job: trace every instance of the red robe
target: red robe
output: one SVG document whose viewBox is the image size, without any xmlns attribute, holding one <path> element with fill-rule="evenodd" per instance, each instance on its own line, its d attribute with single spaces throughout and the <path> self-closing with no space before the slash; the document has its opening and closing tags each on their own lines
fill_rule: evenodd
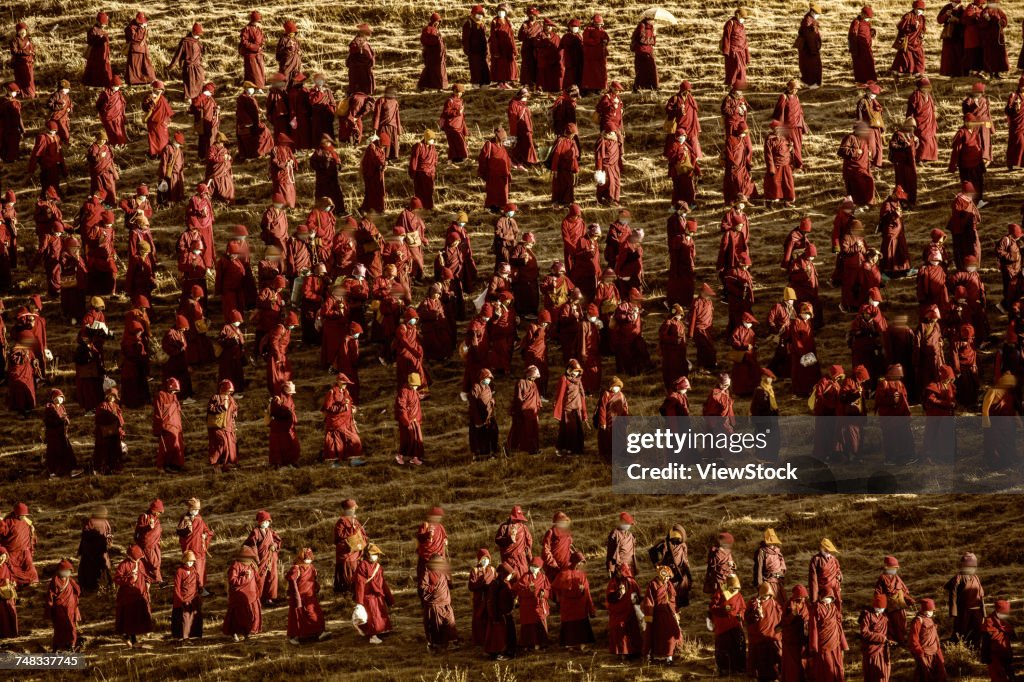
<svg viewBox="0 0 1024 682">
<path fill-rule="evenodd" d="M 878 77 L 876 70 L 872 47 L 875 30 L 871 27 L 871 23 L 858 16 L 852 21 L 848 31 L 848 46 L 852 59 L 854 80 L 858 83 L 864 83 L 876 81 Z"/>
<path fill-rule="evenodd" d="M 201 95 L 202 88 L 205 83 L 205 75 L 202 60 L 205 48 L 199 38 L 190 34 L 181 39 L 171 62 L 168 66 L 168 70 L 172 71 L 180 64 L 184 101 L 190 101 Z"/>
<path fill-rule="evenodd" d="M 841 611 L 837 601 L 830 605 L 816 603 L 809 605 L 808 636 L 809 672 L 812 679 L 816 682 L 842 682 L 845 678 L 843 659 L 843 654 L 848 648 L 843 628 Z"/>
<path fill-rule="evenodd" d="M 261 631 L 262 621 L 262 614 L 260 602 L 260 582 L 257 576 L 257 566 L 249 561 L 232 561 L 227 572 L 228 596 L 227 610 L 222 628 L 223 634 L 227 636 L 235 635 L 248 637 Z"/>
<path fill-rule="evenodd" d="M 118 567 L 113 577 L 114 583 L 118 586 L 115 604 L 115 633 L 125 636 L 134 636 L 151 632 L 153 628 L 149 589 L 149 584 L 153 581 L 144 568 L 137 562 L 126 558 Z"/>
<path fill-rule="evenodd" d="M 802 19 L 798 32 L 798 36 L 796 45 L 798 53 L 798 61 L 802 82 L 807 85 L 821 85 L 822 79 L 821 47 L 822 41 L 818 21 L 814 17 L 812 12 L 808 12 Z"/>
<path fill-rule="evenodd" d="M 738 83 L 746 82 L 746 71 L 750 61 L 750 56 L 745 27 L 737 17 L 731 17 L 724 25 L 722 38 L 720 42 L 720 49 L 725 58 L 725 84 L 731 87 Z"/>
<path fill-rule="evenodd" d="M 62 578 L 55 575 L 49 583 L 46 601 L 44 607 L 45 617 L 53 623 L 53 635 L 51 646 L 54 651 L 68 651 L 74 649 L 78 643 L 78 636 L 77 625 L 81 618 L 79 610 L 80 587 L 73 578 Z"/>
<path fill-rule="evenodd" d="M 104 88 L 109 86 L 113 75 L 110 62 L 110 47 L 107 27 L 96 24 L 89 29 L 86 36 L 86 61 L 84 74 L 81 83 L 87 86 Z"/>
<path fill-rule="evenodd" d="M 438 26 L 432 24 L 423 28 L 420 35 L 420 41 L 422 48 L 422 55 L 423 67 L 417 85 L 418 90 L 448 90 L 448 80 L 446 64 L 446 49 L 444 39 Z"/>
<path fill-rule="evenodd" d="M 582 59 L 583 67 L 579 85 L 582 91 L 602 91 L 608 86 L 608 71 L 607 67 L 609 36 L 602 26 L 590 24 L 583 30 L 582 39 Z"/>
<path fill-rule="evenodd" d="M 511 172 L 512 162 L 504 146 L 498 142 L 488 140 L 484 144 L 478 157 L 478 177 L 485 181 L 485 207 L 499 209 L 508 203 L 509 193 L 511 186 Z"/>
<path fill-rule="evenodd" d="M 325 617 L 319 601 L 320 587 L 317 570 L 312 566 L 298 561 L 287 572 L 286 577 L 289 606 L 287 629 L 287 637 L 302 639 L 316 637 L 323 633 L 326 627 Z"/>
<path fill-rule="evenodd" d="M 515 82 L 519 80 L 519 68 L 517 63 L 518 51 L 515 33 L 509 20 L 496 17 L 491 22 L 488 43 L 491 62 L 490 67 L 490 75 L 492 82 L 503 83 Z"/>
<path fill-rule="evenodd" d="M 265 76 L 264 56 L 263 51 L 266 41 L 265 35 L 261 27 L 255 23 L 250 23 L 240 31 L 238 48 L 238 52 L 243 62 L 243 79 L 251 82 L 259 89 L 263 89 L 266 83 Z"/>
<path fill-rule="evenodd" d="M 148 85 L 157 77 L 150 57 L 148 41 L 148 25 L 140 25 L 134 18 L 126 27 L 124 32 L 127 48 L 125 75 L 125 80 L 128 85 Z"/>
<path fill-rule="evenodd" d="M 914 658 L 915 662 L 915 669 L 914 678 L 916 682 L 944 682 L 947 678 L 943 655 L 937 629 L 933 620 L 919 612 L 910 625 L 907 640 L 907 648 Z"/>
</svg>

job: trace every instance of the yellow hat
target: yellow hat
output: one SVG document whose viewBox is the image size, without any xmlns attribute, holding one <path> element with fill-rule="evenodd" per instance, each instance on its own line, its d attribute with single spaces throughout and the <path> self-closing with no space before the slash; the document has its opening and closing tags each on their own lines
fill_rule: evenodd
<svg viewBox="0 0 1024 682">
<path fill-rule="evenodd" d="M 462 211 L 457 214 L 456 218 L 456 222 L 464 222 L 468 223 L 468 213 Z"/>
<path fill-rule="evenodd" d="M 408 385 L 413 387 L 417 387 L 421 386 L 421 376 L 417 373 L 409 373 L 407 380 Z"/>
<path fill-rule="evenodd" d="M 624 385 L 621 379 L 620 380 L 617 376 L 613 376 L 611 380 L 610 385 L 614 387 L 616 386 L 621 389 Z"/>
<path fill-rule="evenodd" d="M 793 301 L 798 300 L 794 289 L 790 287 L 785 287 L 782 296 L 783 300 L 788 301 L 792 300 Z"/>
<path fill-rule="evenodd" d="M 764 542 L 769 545 L 780 545 L 782 544 L 778 536 L 773 528 L 767 528 L 764 533 Z"/>
<path fill-rule="evenodd" d="M 763 598 L 770 597 L 774 595 L 774 590 L 771 583 L 763 582 L 758 587 L 758 597 Z"/>
<path fill-rule="evenodd" d="M 434 131 L 429 129 L 424 131 L 423 136 L 423 141 L 429 141 L 435 139 L 436 135 Z"/>
<path fill-rule="evenodd" d="M 379 546 L 371 542 L 367 547 L 365 551 L 368 554 L 384 555 L 384 553 L 379 547 Z"/>
<path fill-rule="evenodd" d="M 826 538 L 822 538 L 820 542 L 819 549 L 832 553 L 836 553 L 839 551 L 837 549 L 830 539 Z"/>
<path fill-rule="evenodd" d="M 749 14 L 749 10 L 748 12 L 747 8 L 742 7 L 738 9 L 737 9 L 735 14 L 739 17 L 744 18 L 746 18 Z"/>
<path fill-rule="evenodd" d="M 183 554 L 183 562 L 196 561 L 196 556 L 192 550 L 186 550 Z"/>
</svg>

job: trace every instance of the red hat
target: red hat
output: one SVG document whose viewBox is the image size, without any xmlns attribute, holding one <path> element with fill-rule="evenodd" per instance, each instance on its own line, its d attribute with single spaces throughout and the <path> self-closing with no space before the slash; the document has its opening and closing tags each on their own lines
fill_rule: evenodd
<svg viewBox="0 0 1024 682">
<path fill-rule="evenodd" d="M 59 571 L 64 571 L 64 570 L 68 571 L 73 570 L 73 565 L 70 560 L 66 559 L 62 559 L 58 564 L 57 569 Z"/>
<path fill-rule="evenodd" d="M 873 597 L 872 602 L 872 608 L 880 608 L 882 609 L 887 608 L 887 598 L 885 594 L 880 593 L 876 593 Z"/>
<path fill-rule="evenodd" d="M 920 9 L 922 10 L 926 8 L 925 0 L 914 0 L 912 7 L 914 9 Z"/>
<path fill-rule="evenodd" d="M 285 327 L 297 327 L 299 324 L 299 319 L 297 314 L 293 311 L 289 311 L 285 318 Z"/>
<path fill-rule="evenodd" d="M 409 322 L 411 320 L 419 318 L 418 314 L 415 308 L 411 307 L 407 307 L 404 314 L 404 318 L 405 322 Z"/>
<path fill-rule="evenodd" d="M 102 25 L 108 23 L 109 19 L 107 13 L 101 11 L 97 14 L 96 21 L 97 23 Z"/>
<path fill-rule="evenodd" d="M 13 507 L 11 514 L 13 516 L 24 516 L 30 514 L 29 508 L 26 504 L 22 502 L 17 502 Z"/>
<path fill-rule="evenodd" d="M 896 185 L 891 193 L 893 197 L 899 200 L 904 200 L 904 201 L 908 199 L 906 192 L 901 185 Z"/>
<path fill-rule="evenodd" d="M 902 379 L 904 376 L 904 372 L 903 368 L 901 364 L 897 363 L 889 366 L 886 372 L 885 379 L 891 380 Z"/>
<path fill-rule="evenodd" d="M 240 255 L 243 251 L 241 242 L 236 240 L 232 240 L 227 243 L 226 253 L 229 255 Z"/>
<path fill-rule="evenodd" d="M 615 91 L 624 91 L 624 86 L 617 81 L 612 81 L 608 88 Z"/>
<path fill-rule="evenodd" d="M 600 14 L 594 14 L 592 18 L 592 23 L 597 24 L 603 24 L 603 20 Z"/>
<path fill-rule="evenodd" d="M 632 525 L 634 522 L 634 518 L 627 512 L 624 511 L 619 513 L 619 520 L 623 523 Z"/>
<path fill-rule="evenodd" d="M 1001 599 L 994 602 L 995 612 L 1001 614 L 1006 614 L 1010 613 L 1011 608 L 1009 600 Z"/>
<path fill-rule="evenodd" d="M 839 377 L 845 375 L 845 369 L 840 365 L 836 364 L 829 367 L 829 373 L 830 377 L 834 379 Z"/>
<path fill-rule="evenodd" d="M 226 315 L 227 323 L 243 322 L 243 317 L 241 312 L 237 310 L 232 310 Z"/>
<path fill-rule="evenodd" d="M 744 323 L 757 324 L 757 320 L 752 314 L 748 312 L 744 312 L 740 322 Z"/>
<path fill-rule="evenodd" d="M 56 121 L 52 120 L 48 120 L 45 125 L 46 129 L 50 131 L 56 131 L 58 127 Z"/>
<path fill-rule="evenodd" d="M 484 303 L 480 310 L 480 314 L 484 317 L 489 318 L 493 317 L 494 313 L 492 304 L 488 303 Z"/>
<path fill-rule="evenodd" d="M 692 84 L 687 80 L 683 80 L 679 86 L 679 90 L 684 91 L 692 91 Z"/>
<path fill-rule="evenodd" d="M 359 23 L 356 28 L 359 32 L 367 34 L 372 34 L 372 28 L 369 24 L 365 23 Z"/>
<path fill-rule="evenodd" d="M 270 513 L 265 510 L 259 510 L 256 515 L 256 523 L 261 523 L 265 521 L 270 521 L 271 517 Z"/>
<path fill-rule="evenodd" d="M 876 83 L 869 83 L 867 86 L 868 93 L 877 95 L 882 92 L 881 87 Z"/>
<path fill-rule="evenodd" d="M 440 517 L 444 516 L 444 511 L 442 507 L 438 506 L 433 506 L 429 511 L 427 515 L 434 517 Z"/>
<path fill-rule="evenodd" d="M 250 22 L 258 22 L 262 21 L 262 16 L 260 12 L 255 10 L 250 13 L 249 18 Z"/>
<path fill-rule="evenodd" d="M 149 507 L 149 512 L 152 513 L 157 512 L 162 513 L 164 510 L 164 506 L 161 500 L 158 498 L 152 501 Z"/>
<path fill-rule="evenodd" d="M 346 374 L 339 372 L 335 378 L 336 383 L 347 385 L 352 385 L 353 383 Z"/>
<path fill-rule="evenodd" d="M 297 33 L 298 29 L 296 22 L 292 20 L 288 20 L 284 22 L 283 29 L 285 33 Z"/>
<path fill-rule="evenodd" d="M 516 211 L 518 206 L 514 203 L 509 202 L 511 203 L 506 203 L 503 208 L 503 212 L 509 212 Z"/>
<path fill-rule="evenodd" d="M 1024 229 L 1022 229 L 1021 225 L 1013 223 L 1008 225 L 1008 235 L 1018 239 L 1024 234 Z"/>
<path fill-rule="evenodd" d="M 801 220 L 799 224 L 799 230 L 802 232 L 807 233 L 812 230 L 812 221 L 810 217 L 805 216 Z"/>
<path fill-rule="evenodd" d="M 127 551 L 127 555 L 129 559 L 136 561 L 143 559 L 144 553 L 143 551 L 137 544 L 133 544 Z"/>
<path fill-rule="evenodd" d="M 898 568 L 899 564 L 896 557 L 891 555 L 884 557 L 883 562 L 883 567 L 888 568 Z"/>
<path fill-rule="evenodd" d="M 945 238 L 945 233 L 942 229 L 938 228 L 931 229 L 930 236 L 932 241 L 935 242 Z"/>
<path fill-rule="evenodd" d="M 869 18 L 873 18 L 874 15 L 872 7 L 868 6 L 864 6 L 862 9 L 862 13 L 865 17 Z"/>
<path fill-rule="evenodd" d="M 710 285 L 705 282 L 701 285 L 700 295 L 712 297 L 715 295 L 715 292 Z"/>
<path fill-rule="evenodd" d="M 509 518 L 514 521 L 525 521 L 527 520 L 521 509 L 520 505 L 515 505 L 512 509 Z"/>
<path fill-rule="evenodd" d="M 147 18 L 143 12 L 139 11 L 136 15 L 135 20 L 138 23 L 143 24 L 147 22 Z"/>
<path fill-rule="evenodd" d="M 174 141 L 180 144 L 184 144 L 185 138 L 183 133 L 179 131 L 175 132 L 173 137 Z"/>
<path fill-rule="evenodd" d="M 721 545 L 725 544 L 730 545 L 734 544 L 734 537 L 731 533 L 722 531 L 718 534 L 717 539 L 718 544 Z"/>
<path fill-rule="evenodd" d="M 175 328 L 179 330 L 187 330 L 190 325 L 188 319 L 181 315 L 176 315 L 175 320 Z"/>
<path fill-rule="evenodd" d="M 442 17 L 441 16 L 438 12 L 432 12 L 429 18 L 429 22 L 431 23 L 435 23 L 441 21 Z"/>
<path fill-rule="evenodd" d="M 545 309 L 540 311 L 538 315 L 538 323 L 551 323 L 551 316 L 550 312 Z"/>
<path fill-rule="evenodd" d="M 233 382 L 227 379 L 221 380 L 218 385 L 218 393 L 232 393 L 235 391 Z"/>
<path fill-rule="evenodd" d="M 981 93 L 985 92 L 986 87 L 985 83 L 981 82 L 975 82 L 972 87 L 972 92 Z"/>
<path fill-rule="evenodd" d="M 168 377 L 164 382 L 164 390 L 170 392 L 175 392 L 180 391 L 180 383 L 178 379 L 174 377 Z"/>
<path fill-rule="evenodd" d="M 923 612 L 928 611 L 934 611 L 935 607 L 935 601 L 930 598 L 925 598 L 920 601 L 919 607 L 919 611 Z"/>
<path fill-rule="evenodd" d="M 484 12 L 484 8 L 483 6 L 478 4 L 479 5 L 474 5 L 471 9 L 471 14 L 483 14 Z"/>
<path fill-rule="evenodd" d="M 978 260 L 976 256 L 972 255 L 966 255 L 963 260 L 965 267 L 978 266 Z"/>
<path fill-rule="evenodd" d="M 882 295 L 880 291 L 877 287 L 872 287 L 868 293 L 868 300 L 873 301 L 882 302 L 883 300 Z"/>
<path fill-rule="evenodd" d="M 806 587 L 801 584 L 798 584 L 793 587 L 791 595 L 791 599 L 797 599 L 806 598 L 809 596 Z"/>
<path fill-rule="evenodd" d="M 674 381 L 673 388 L 678 391 L 689 390 L 691 386 L 689 379 L 685 376 L 681 376 Z"/>
<path fill-rule="evenodd" d="M 536 554 L 531 561 L 531 566 L 538 567 L 543 567 L 544 561 L 542 557 Z"/>
<path fill-rule="evenodd" d="M 476 557 L 477 561 L 481 560 L 482 558 L 486 558 L 490 559 L 490 551 L 486 548 L 480 548 L 477 550 Z"/>
<path fill-rule="evenodd" d="M 202 35 L 203 31 L 203 26 L 197 22 L 193 24 L 191 32 L 195 35 Z"/>
<path fill-rule="evenodd" d="M 588 304 L 587 309 L 587 313 L 588 317 L 599 317 L 599 309 L 597 305 L 592 303 L 593 304 Z"/>
<path fill-rule="evenodd" d="M 760 374 L 773 380 L 777 378 L 774 372 L 767 368 L 762 368 Z"/>
<path fill-rule="evenodd" d="M 354 510 L 358 508 L 358 505 L 354 499 L 348 498 L 350 499 L 345 499 L 342 503 L 342 510 Z"/>
<path fill-rule="evenodd" d="M 951 381 L 955 379 L 954 369 L 948 365 L 944 364 L 940 366 L 938 373 L 938 377 L 941 382 Z"/>
</svg>

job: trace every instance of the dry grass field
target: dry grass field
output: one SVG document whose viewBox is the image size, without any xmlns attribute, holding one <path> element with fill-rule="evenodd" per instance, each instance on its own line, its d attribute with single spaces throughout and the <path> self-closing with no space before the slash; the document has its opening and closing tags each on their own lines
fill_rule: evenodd
<svg viewBox="0 0 1024 682">
<path fill-rule="evenodd" d="M 60 557 L 75 555 L 81 521 L 95 504 L 109 506 L 119 552 L 129 543 L 135 518 L 155 496 L 167 504 L 164 536 L 165 567 L 179 557 L 172 528 L 187 498 L 203 498 L 204 515 L 217 534 L 209 568 L 214 596 L 206 601 L 207 638 L 182 648 L 164 636 L 169 632 L 171 590 L 153 591 L 158 632 L 129 653 L 113 633 L 113 593 L 85 597 L 81 608 L 91 676 L 96 679 L 278 679 L 295 675 L 347 680 L 508 681 L 559 678 L 564 680 L 687 680 L 715 675 L 701 594 L 681 616 L 686 637 L 677 668 L 619 666 L 603 650 L 606 619 L 602 606 L 595 624 L 600 644 L 591 653 L 546 652 L 496 664 L 471 647 L 437 658 L 426 653 L 414 583 L 414 529 L 431 504 L 446 508 L 457 587 L 454 600 L 461 631 L 468 637 L 470 623 L 469 593 L 464 586 L 477 547 L 491 544 L 496 527 L 515 503 L 529 512 L 538 542 L 556 509 L 573 516 L 576 543 L 590 557 L 589 572 L 596 601 L 602 602 L 604 539 L 618 511 L 633 511 L 640 548 L 650 547 L 676 521 L 689 530 L 691 564 L 700 572 L 708 543 L 721 527 L 736 535 L 741 578 L 750 576 L 751 559 L 764 526 L 775 526 L 790 560 L 790 582 L 805 580 L 807 560 L 822 535 L 836 541 L 846 573 L 848 675 L 859 676 L 859 646 L 853 633 L 858 609 L 868 601 L 882 555 L 897 554 L 914 596 L 941 596 L 939 627 L 948 632 L 941 589 L 963 551 L 976 551 L 987 593 L 1018 599 L 1022 558 L 1019 497 L 757 497 L 757 496 L 614 497 L 610 492 L 610 473 L 592 454 L 582 458 L 557 459 L 551 446 L 538 456 L 472 463 L 466 445 L 459 362 L 432 368 L 435 382 L 424 418 L 428 466 L 398 470 L 391 462 L 398 436 L 392 418 L 393 370 L 375 362 L 375 349 L 367 348 L 359 422 L 370 465 L 360 470 L 330 469 L 318 464 L 321 423 L 317 407 L 330 378 L 316 368 L 317 350 L 296 345 L 294 352 L 304 467 L 280 472 L 268 468 L 262 374 L 243 400 L 239 442 L 242 468 L 215 477 L 206 465 L 203 401 L 186 407 L 188 472 L 162 477 L 152 468 L 154 450 L 148 410 L 129 414 L 127 474 L 48 483 L 42 475 L 40 421 L 7 419 L 0 434 L 0 509 L 24 499 L 32 508 L 39 536 L 37 563 L 47 580 Z M 713 282 L 722 169 L 714 161 L 722 142 L 718 108 L 724 90 L 717 42 L 733 3 L 718 1 L 664 6 L 680 18 L 679 26 L 659 28 L 657 60 L 664 85 L 662 93 L 624 94 L 627 137 L 624 201 L 645 231 L 649 297 L 657 302 L 667 266 L 664 225 L 671 195 L 660 154 L 663 103 L 683 77 L 693 82 L 701 108 L 706 157 L 698 248 L 700 275 Z M 150 17 L 153 58 L 177 110 L 173 128 L 190 132 L 191 120 L 180 104 L 180 80 L 164 71 L 178 40 L 195 19 L 204 23 L 208 74 L 217 86 L 229 133 L 242 64 L 234 50 L 250 5 L 206 1 L 103 5 L 62 0 L 19 0 L 3 11 L 5 27 L 25 18 L 37 44 L 39 98 L 25 106 L 26 124 L 33 134 L 43 124 L 46 94 L 60 78 L 80 75 L 85 32 L 101 8 L 110 14 L 116 67 L 122 67 L 120 32 L 138 8 Z M 418 33 L 435 7 L 444 14 L 452 81 L 469 78 L 456 38 L 469 5 L 445 0 L 436 6 L 401 0 L 364 5 L 355 2 L 259 5 L 272 52 L 280 23 L 296 19 L 305 49 L 305 72 L 323 71 L 339 92 L 344 87 L 346 45 L 362 20 L 374 26 L 378 84 L 400 86 L 405 150 L 427 127 L 433 127 L 445 95 L 413 92 L 420 65 Z M 750 213 L 758 315 L 762 317 L 785 284 L 777 265 L 783 237 L 806 211 L 813 216 L 825 280 L 831 267 L 826 251 L 833 209 L 843 195 L 837 144 L 850 127 L 858 91 L 852 86 L 845 29 L 860 5 L 851 1 L 827 3 L 821 23 L 825 40 L 825 88 L 802 94 L 811 135 L 805 138 L 805 171 L 797 177 L 798 207 Z M 285 640 L 286 606 L 264 613 L 264 633 L 245 644 L 232 643 L 219 634 L 225 608 L 223 577 L 229 558 L 248 533 L 256 509 L 268 508 L 284 541 L 283 564 L 302 546 L 314 547 L 333 638 L 315 645 L 292 647 Z M 366 645 L 348 623 L 351 600 L 335 598 L 329 588 L 332 530 L 342 499 L 361 502 L 361 519 L 384 551 L 386 576 L 397 594 L 396 632 L 380 647 Z M 752 54 L 749 97 L 755 149 L 759 149 L 776 96 L 788 79 L 797 75 L 792 41 L 806 5 L 792 0 L 753 3 L 748 23 Z M 991 83 L 997 161 L 993 165 L 984 209 L 984 277 L 994 292 L 999 278 L 988 255 L 1006 223 L 1019 214 L 1021 178 L 1000 168 L 1006 126 L 998 113 L 1016 78 Z M 473 238 L 482 254 L 489 244 L 493 218 L 480 208 L 482 185 L 471 168 L 440 168 L 437 211 L 427 221 L 436 245 L 453 212 L 469 210 Z M 543 268 L 560 255 L 559 212 L 549 206 L 550 179 L 538 171 L 516 173 L 512 183 L 521 228 L 536 233 Z M 629 35 L 646 4 L 540 3 L 541 12 L 559 22 L 600 11 L 613 38 L 610 76 L 630 86 Z M 907 219 L 910 249 L 916 259 L 932 228 L 944 226 L 957 183 L 941 162 L 923 170 L 918 208 Z M 220 244 L 233 223 L 255 227 L 270 195 L 265 162 L 248 162 L 234 168 L 239 202 L 216 208 Z M 89 189 L 83 154 L 93 131 L 95 93 L 76 85 L 73 147 L 66 151 L 73 171 L 67 213 L 73 213 Z M 161 211 L 153 218 L 165 272 L 152 325 L 161 335 L 173 319 L 173 241 L 184 223 L 182 207 Z M 120 156 L 123 188 L 155 179 L 156 165 L 146 160 L 139 92 L 131 92 L 133 144 Z M 470 91 L 466 96 L 472 150 L 479 149 L 483 132 L 504 121 L 508 91 Z M 19 609 L 26 635 L 9 643 L 16 651 L 44 652 L 50 629 L 42 617 L 43 587 L 25 591 Z M 971 81 L 934 78 L 944 159 L 959 119 L 959 102 Z M 830 324 L 819 335 L 819 353 L 826 362 L 849 363 L 837 292 L 823 284 Z M 879 67 L 888 67 L 894 25 L 909 3 L 885 0 L 874 3 Z M 634 414 L 653 414 L 662 400 L 660 373 L 626 381 Z M 19 212 L 29 223 L 34 196 L 23 163 L 1 169 L 0 187 L 19 189 Z M 357 207 L 362 189 L 358 176 L 359 149 L 342 150 L 347 205 Z M 50 306 L 51 350 L 68 366 L 73 332 Z M 888 123 L 901 121 L 910 84 L 883 81 Z M 946 651 L 951 675 L 981 679 L 985 669 L 963 650 Z M 578 189 L 587 222 L 611 222 L 614 210 L 597 208 L 586 171 Z M 387 173 L 391 216 L 412 190 L 403 165 Z M 92 454 L 92 422 L 69 404 L 80 459 Z M 911 309 L 913 281 L 891 282 L 885 294 L 891 309 Z M 314 175 L 304 166 L 298 177 L 301 206 L 291 214 L 293 226 L 311 203 Z M 929 72 L 938 68 L 937 5 L 929 8 Z M 580 135 L 591 149 L 597 130 L 588 122 L 596 98 L 582 101 Z M 545 112 L 548 98 L 534 98 L 539 147 L 551 138 Z M 39 288 L 23 272 L 6 302 L 8 309 Z M 806 403 L 791 397 L 784 383 L 778 392 L 784 413 L 803 413 Z M 212 392 L 216 369 L 204 368 L 196 376 L 200 397 Z M 697 377 L 690 402 L 699 406 L 711 386 L 711 378 Z M 648 303 L 648 338 L 655 339 L 663 309 Z M 110 300 L 107 315 L 118 335 L 124 300 Z M 904 651 L 898 652 L 894 675 L 910 679 L 912 663 Z M 509 380 L 498 380 L 499 414 L 507 415 Z M 202 179 L 191 140 L 187 174 L 191 183 Z M 1019 22 L 1008 29 L 1012 63 L 1019 48 Z M 891 166 L 876 175 L 883 195 L 892 186 Z M 555 425 L 544 421 L 544 441 L 553 445 Z M 517 27 L 526 7 L 517 5 L 512 18 Z M 878 213 L 864 215 L 870 235 Z M 69 385 L 71 373 L 61 371 L 57 384 Z M 641 583 L 654 572 L 643 561 Z"/>
</svg>

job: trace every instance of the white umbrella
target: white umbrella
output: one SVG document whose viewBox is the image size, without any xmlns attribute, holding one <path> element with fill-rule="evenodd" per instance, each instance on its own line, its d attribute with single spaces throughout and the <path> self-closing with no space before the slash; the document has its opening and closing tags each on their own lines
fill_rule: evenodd
<svg viewBox="0 0 1024 682">
<path fill-rule="evenodd" d="M 678 22 L 672 13 L 662 8 L 650 8 L 643 13 L 642 17 L 644 18 L 667 23 L 671 25 L 676 25 Z"/>
</svg>

